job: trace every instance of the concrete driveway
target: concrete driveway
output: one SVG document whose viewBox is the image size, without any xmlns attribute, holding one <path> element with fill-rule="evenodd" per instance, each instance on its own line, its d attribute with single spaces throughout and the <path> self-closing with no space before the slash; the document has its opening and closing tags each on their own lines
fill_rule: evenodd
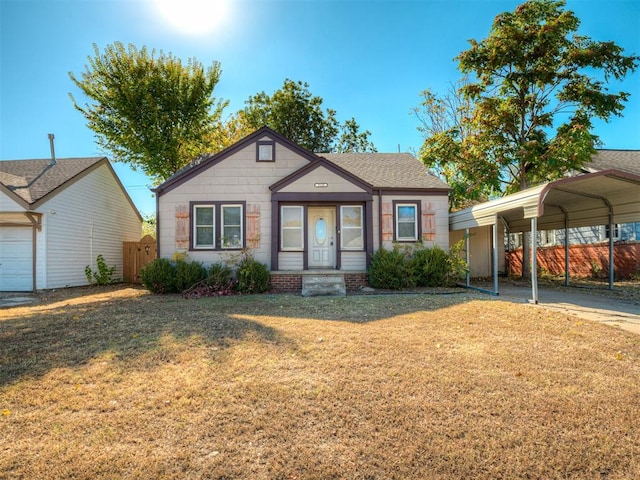
<svg viewBox="0 0 640 480">
<path fill-rule="evenodd" d="M 622 300 L 610 298 L 576 288 L 568 291 L 549 289 L 543 287 L 538 290 L 539 303 L 532 306 L 554 310 L 563 313 L 575 315 L 581 318 L 608 324 L 640 335 L 640 305 Z M 506 285 L 499 285 L 499 296 L 493 298 L 521 303 L 530 303 L 531 297 L 531 287 Z"/>
</svg>

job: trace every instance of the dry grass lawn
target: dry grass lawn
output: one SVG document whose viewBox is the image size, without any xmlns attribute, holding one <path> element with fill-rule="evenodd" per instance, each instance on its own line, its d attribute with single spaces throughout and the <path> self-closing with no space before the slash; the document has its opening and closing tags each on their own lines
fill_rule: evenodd
<svg viewBox="0 0 640 480">
<path fill-rule="evenodd" d="M 77 289 L 55 293 L 35 305 L 0 310 L 0 478 L 49 479 L 55 478 L 254 479 L 640 479 L 640 336 L 524 304 L 512 304 L 470 292 L 443 295 L 390 295 L 308 299 L 284 295 L 246 296 L 185 300 L 177 296 L 153 296 L 139 289 L 124 286 L 101 289 Z"/>
</svg>

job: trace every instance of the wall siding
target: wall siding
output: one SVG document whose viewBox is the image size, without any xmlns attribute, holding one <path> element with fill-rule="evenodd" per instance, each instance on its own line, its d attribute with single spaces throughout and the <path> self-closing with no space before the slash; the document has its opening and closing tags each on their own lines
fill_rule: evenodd
<svg viewBox="0 0 640 480">
<path fill-rule="evenodd" d="M 135 211 L 125 196 L 107 165 L 98 168 L 82 178 L 49 200 L 36 211 L 43 213 L 43 231 L 38 237 L 38 288 L 58 288 L 88 284 L 84 271 L 86 266 L 96 269 L 96 257 L 101 254 L 109 266 L 116 265 L 115 278 L 122 278 L 123 241 L 138 241 L 142 235 L 142 224 Z"/>
<path fill-rule="evenodd" d="M 176 238 L 176 222 L 175 217 L 177 209 L 186 209 L 188 215 L 189 203 L 195 201 L 247 201 L 247 245 L 256 259 L 270 268 L 271 258 L 271 192 L 268 187 L 307 164 L 307 160 L 276 142 L 276 162 L 256 162 L 256 149 L 255 144 L 248 145 L 234 155 L 207 169 L 182 184 L 160 196 L 159 205 L 160 246 L 159 257 L 171 258 L 176 251 L 187 253 L 191 259 L 208 264 L 216 262 L 228 262 L 233 253 L 220 251 L 188 251 L 188 244 Z M 252 214 L 260 219 L 257 225 L 250 225 L 249 218 Z M 178 240 L 182 242 L 177 246 Z"/>
</svg>

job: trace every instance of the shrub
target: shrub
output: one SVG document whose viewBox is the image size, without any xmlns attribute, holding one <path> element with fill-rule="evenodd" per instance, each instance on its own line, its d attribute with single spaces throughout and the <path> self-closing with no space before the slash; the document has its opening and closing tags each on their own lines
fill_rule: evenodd
<svg viewBox="0 0 640 480">
<path fill-rule="evenodd" d="M 189 262 L 181 259 L 175 262 L 175 289 L 177 292 L 181 292 L 191 287 L 197 283 L 207 278 L 207 270 L 201 263 L 193 261 Z"/>
<path fill-rule="evenodd" d="M 414 254 L 412 261 L 413 272 L 418 286 L 427 287 L 434 287 L 447 285 L 451 282 L 450 278 L 451 270 L 451 263 L 449 255 L 446 251 L 436 245 L 431 248 L 425 248 L 417 250 Z"/>
<path fill-rule="evenodd" d="M 175 283 L 176 277 L 176 268 L 173 262 L 164 258 L 157 258 L 142 268 L 139 274 L 143 285 L 149 290 L 154 293 L 172 293 L 177 291 Z"/>
<path fill-rule="evenodd" d="M 220 263 L 211 264 L 207 271 L 207 275 L 206 282 L 208 286 L 214 287 L 218 287 L 222 288 L 228 285 L 233 281 L 232 277 L 232 273 L 231 269 L 227 265 Z"/>
<path fill-rule="evenodd" d="M 239 263 L 236 273 L 237 286 L 237 290 L 242 293 L 262 293 L 270 290 L 270 273 L 265 265 L 257 261 L 249 254 L 245 254 L 243 259 Z"/>
<path fill-rule="evenodd" d="M 393 250 L 388 250 L 381 246 L 374 254 L 368 271 L 369 283 L 373 288 L 396 289 L 406 288 L 415 286 L 415 280 L 411 272 L 409 257 L 407 253 L 403 251 L 395 244 Z"/>
<path fill-rule="evenodd" d="M 95 285 L 107 285 L 115 282 L 113 276 L 116 270 L 116 266 L 109 267 L 101 254 L 96 257 L 96 264 L 97 270 L 94 272 L 88 264 L 85 268 L 85 274 L 89 283 Z"/>
</svg>

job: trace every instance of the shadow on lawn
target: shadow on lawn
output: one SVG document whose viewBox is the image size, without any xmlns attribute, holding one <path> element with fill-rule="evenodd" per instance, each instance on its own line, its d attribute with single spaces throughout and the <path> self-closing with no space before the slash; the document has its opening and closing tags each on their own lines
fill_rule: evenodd
<svg viewBox="0 0 640 480">
<path fill-rule="evenodd" d="M 89 292 L 79 289 L 60 293 L 54 298 L 43 297 L 40 303 L 31 307 L 7 309 L 0 312 L 0 385 L 12 383 L 26 376 L 43 376 L 52 369 L 81 366 L 108 351 L 119 361 L 129 363 L 147 352 L 162 348 L 167 338 L 215 347 L 219 352 L 246 338 L 278 347 L 295 345 L 295 341 L 282 335 L 278 330 L 261 322 L 261 318 L 269 317 L 302 320 L 340 321 L 354 323 L 367 323 L 419 311 L 431 311 L 471 300 L 475 295 L 467 290 L 445 295 L 430 294 L 365 295 L 305 298 L 294 295 L 256 295 L 204 298 L 187 300 L 177 295 L 152 295 L 138 288 L 123 287 Z"/>
<path fill-rule="evenodd" d="M 0 314 L 0 386 L 15 382 L 24 377 L 41 377 L 56 368 L 74 368 L 85 364 L 104 353 L 110 353 L 118 362 L 129 363 L 147 352 L 162 348 L 167 339 L 214 347 L 216 351 L 228 348 L 238 341 L 249 337 L 257 341 L 275 345 L 292 344 L 273 328 L 251 320 L 233 318 L 225 312 L 218 311 L 214 305 L 185 300 L 177 296 L 157 296 L 146 294 L 129 297 L 108 297 L 96 299 L 89 295 L 42 303 L 37 306 L 3 310 Z"/>
</svg>

